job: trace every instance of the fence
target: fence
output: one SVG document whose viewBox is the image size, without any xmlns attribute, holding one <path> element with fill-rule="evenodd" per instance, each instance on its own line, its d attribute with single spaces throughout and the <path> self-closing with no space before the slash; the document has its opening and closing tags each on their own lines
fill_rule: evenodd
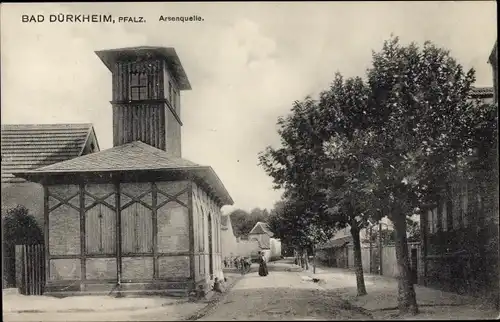
<svg viewBox="0 0 500 322">
<path fill-rule="evenodd" d="M 383 276 L 394 277 L 399 277 L 399 270 L 396 258 L 395 245 L 393 244 L 384 245 L 380 252 L 378 245 L 373 244 L 370 250 L 370 246 L 362 245 L 361 252 L 363 271 L 366 273 L 382 274 Z M 409 249 L 410 265 L 416 276 L 423 276 L 422 267 L 423 269 L 423 263 L 421 259 L 420 243 L 409 243 L 408 246 Z M 354 249 L 352 245 L 348 245 L 347 248 L 347 261 L 343 262 L 340 264 L 338 260 L 343 250 L 339 249 L 331 255 L 337 257 L 335 261 L 339 267 L 354 269 Z"/>
<path fill-rule="evenodd" d="M 44 290 L 45 280 L 45 261 L 44 246 L 40 244 L 36 245 L 16 245 L 15 249 L 16 263 L 16 286 L 19 290 L 21 294 L 28 295 L 42 295 Z"/>
</svg>

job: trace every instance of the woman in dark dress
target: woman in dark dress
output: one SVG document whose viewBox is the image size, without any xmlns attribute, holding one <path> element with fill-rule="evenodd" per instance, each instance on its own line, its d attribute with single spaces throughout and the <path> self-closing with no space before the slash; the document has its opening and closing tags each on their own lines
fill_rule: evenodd
<svg viewBox="0 0 500 322">
<path fill-rule="evenodd" d="M 262 276 L 267 276 L 268 274 L 268 270 L 266 261 L 263 253 L 260 253 L 259 262 L 259 275 Z"/>
</svg>

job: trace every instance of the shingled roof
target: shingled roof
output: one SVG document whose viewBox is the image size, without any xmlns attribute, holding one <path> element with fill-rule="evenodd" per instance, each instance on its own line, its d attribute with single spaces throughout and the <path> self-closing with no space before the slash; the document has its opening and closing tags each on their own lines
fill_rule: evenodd
<svg viewBox="0 0 500 322">
<path fill-rule="evenodd" d="M 29 171 L 20 172 L 15 174 L 24 177 L 35 177 L 44 175 L 80 173 L 111 172 L 144 171 L 158 170 L 161 171 L 168 171 L 183 170 L 193 174 L 210 186 L 214 188 L 218 198 L 225 204 L 232 205 L 233 201 L 220 180 L 212 168 L 208 166 L 202 166 L 185 159 L 176 157 L 166 152 L 139 141 L 129 143 L 95 153 L 78 157 L 73 159 L 57 163 Z"/>
<path fill-rule="evenodd" d="M 92 124 L 5 124 L 1 126 L 1 177 L 2 183 L 11 183 L 24 182 L 24 179 L 14 177 L 13 173 L 37 168 L 68 160 L 80 156 L 83 152 L 88 140 L 94 140 L 95 144 L 95 149 L 99 150 Z"/>
<path fill-rule="evenodd" d="M 267 234 L 271 237 L 274 235 L 270 230 L 267 224 L 268 223 L 261 222 L 257 222 L 255 226 L 253 228 L 249 233 L 249 235 L 252 234 Z"/>
<path fill-rule="evenodd" d="M 342 236 L 344 237 L 336 238 L 332 239 L 325 243 L 318 246 L 317 245 L 317 249 L 322 249 L 337 248 L 342 247 L 349 243 L 352 243 L 353 239 L 352 236 Z"/>
<path fill-rule="evenodd" d="M 494 91 L 493 87 L 472 87 L 470 91 L 470 95 L 473 97 L 493 97 L 494 95 Z"/>
</svg>

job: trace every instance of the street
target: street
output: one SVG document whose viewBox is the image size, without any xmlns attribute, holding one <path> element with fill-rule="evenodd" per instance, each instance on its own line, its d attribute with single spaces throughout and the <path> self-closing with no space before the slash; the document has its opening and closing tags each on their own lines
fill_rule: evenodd
<svg viewBox="0 0 500 322">
<path fill-rule="evenodd" d="M 342 300 L 332 291 L 324 290 L 321 286 L 309 279 L 304 272 L 288 271 L 291 265 L 285 262 L 269 263 L 269 275 L 265 277 L 260 277 L 257 272 L 248 273 L 229 290 L 214 307 L 208 309 L 208 313 L 198 320 L 204 321 L 227 320 L 311 320 L 368 319 L 369 317 L 350 307 L 346 302 Z M 111 312 L 82 312 L 60 313 L 56 312 L 30 313 L 4 313 L 4 320 L 9 321 L 135 321 L 139 320 L 160 321 L 167 321 L 184 320 L 194 311 L 202 309 L 206 304 L 202 303 L 183 303 L 155 308 L 129 311 L 123 310 Z"/>
<path fill-rule="evenodd" d="M 271 263 L 269 276 L 260 277 L 257 272 L 250 273 L 240 280 L 226 296 L 223 301 L 204 317 L 199 320 L 204 321 L 229 320 L 287 320 L 294 319 L 299 320 L 366 319 L 370 317 L 351 309 L 349 305 L 331 292 L 326 291 L 322 287 L 310 280 L 306 279 L 304 274 L 299 272 L 287 272 L 280 269 L 273 270 Z"/>
</svg>

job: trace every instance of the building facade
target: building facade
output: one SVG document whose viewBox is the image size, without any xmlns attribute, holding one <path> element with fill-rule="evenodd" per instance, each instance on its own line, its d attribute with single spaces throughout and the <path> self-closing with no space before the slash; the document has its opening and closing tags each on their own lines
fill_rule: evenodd
<svg viewBox="0 0 500 322">
<path fill-rule="evenodd" d="M 498 157 L 497 142 L 477 142 L 477 148 L 476 155 L 468 160 L 468 166 L 466 171 L 458 171 L 452 175 L 449 181 L 443 184 L 441 193 L 436 196 L 434 203 L 425 206 L 421 216 L 422 238 L 422 256 L 424 263 L 424 269 L 425 281 L 427 285 L 454 292 L 474 294 L 498 303 L 499 289 L 498 243 L 499 237 L 498 186 Z M 471 99 L 477 99 L 478 104 L 477 108 L 481 108 L 481 104 L 492 104 L 497 102 L 496 94 L 497 90 L 493 88 L 473 88 L 471 95 Z M 494 66 L 493 80 L 496 87 L 497 70 Z M 496 44 L 492 57 L 496 53 Z"/>
<path fill-rule="evenodd" d="M 102 294 L 106 293 L 133 294 L 160 294 L 185 296 L 199 292 L 207 292 L 216 277 L 223 279 L 221 260 L 221 206 L 234 203 L 212 167 L 199 165 L 181 157 L 180 91 L 192 89 L 174 48 L 159 47 L 134 47 L 95 52 L 112 73 L 113 148 L 29 171 L 17 172 L 17 176 L 42 184 L 44 189 L 46 264 L 46 292 L 53 294 Z"/>
</svg>

